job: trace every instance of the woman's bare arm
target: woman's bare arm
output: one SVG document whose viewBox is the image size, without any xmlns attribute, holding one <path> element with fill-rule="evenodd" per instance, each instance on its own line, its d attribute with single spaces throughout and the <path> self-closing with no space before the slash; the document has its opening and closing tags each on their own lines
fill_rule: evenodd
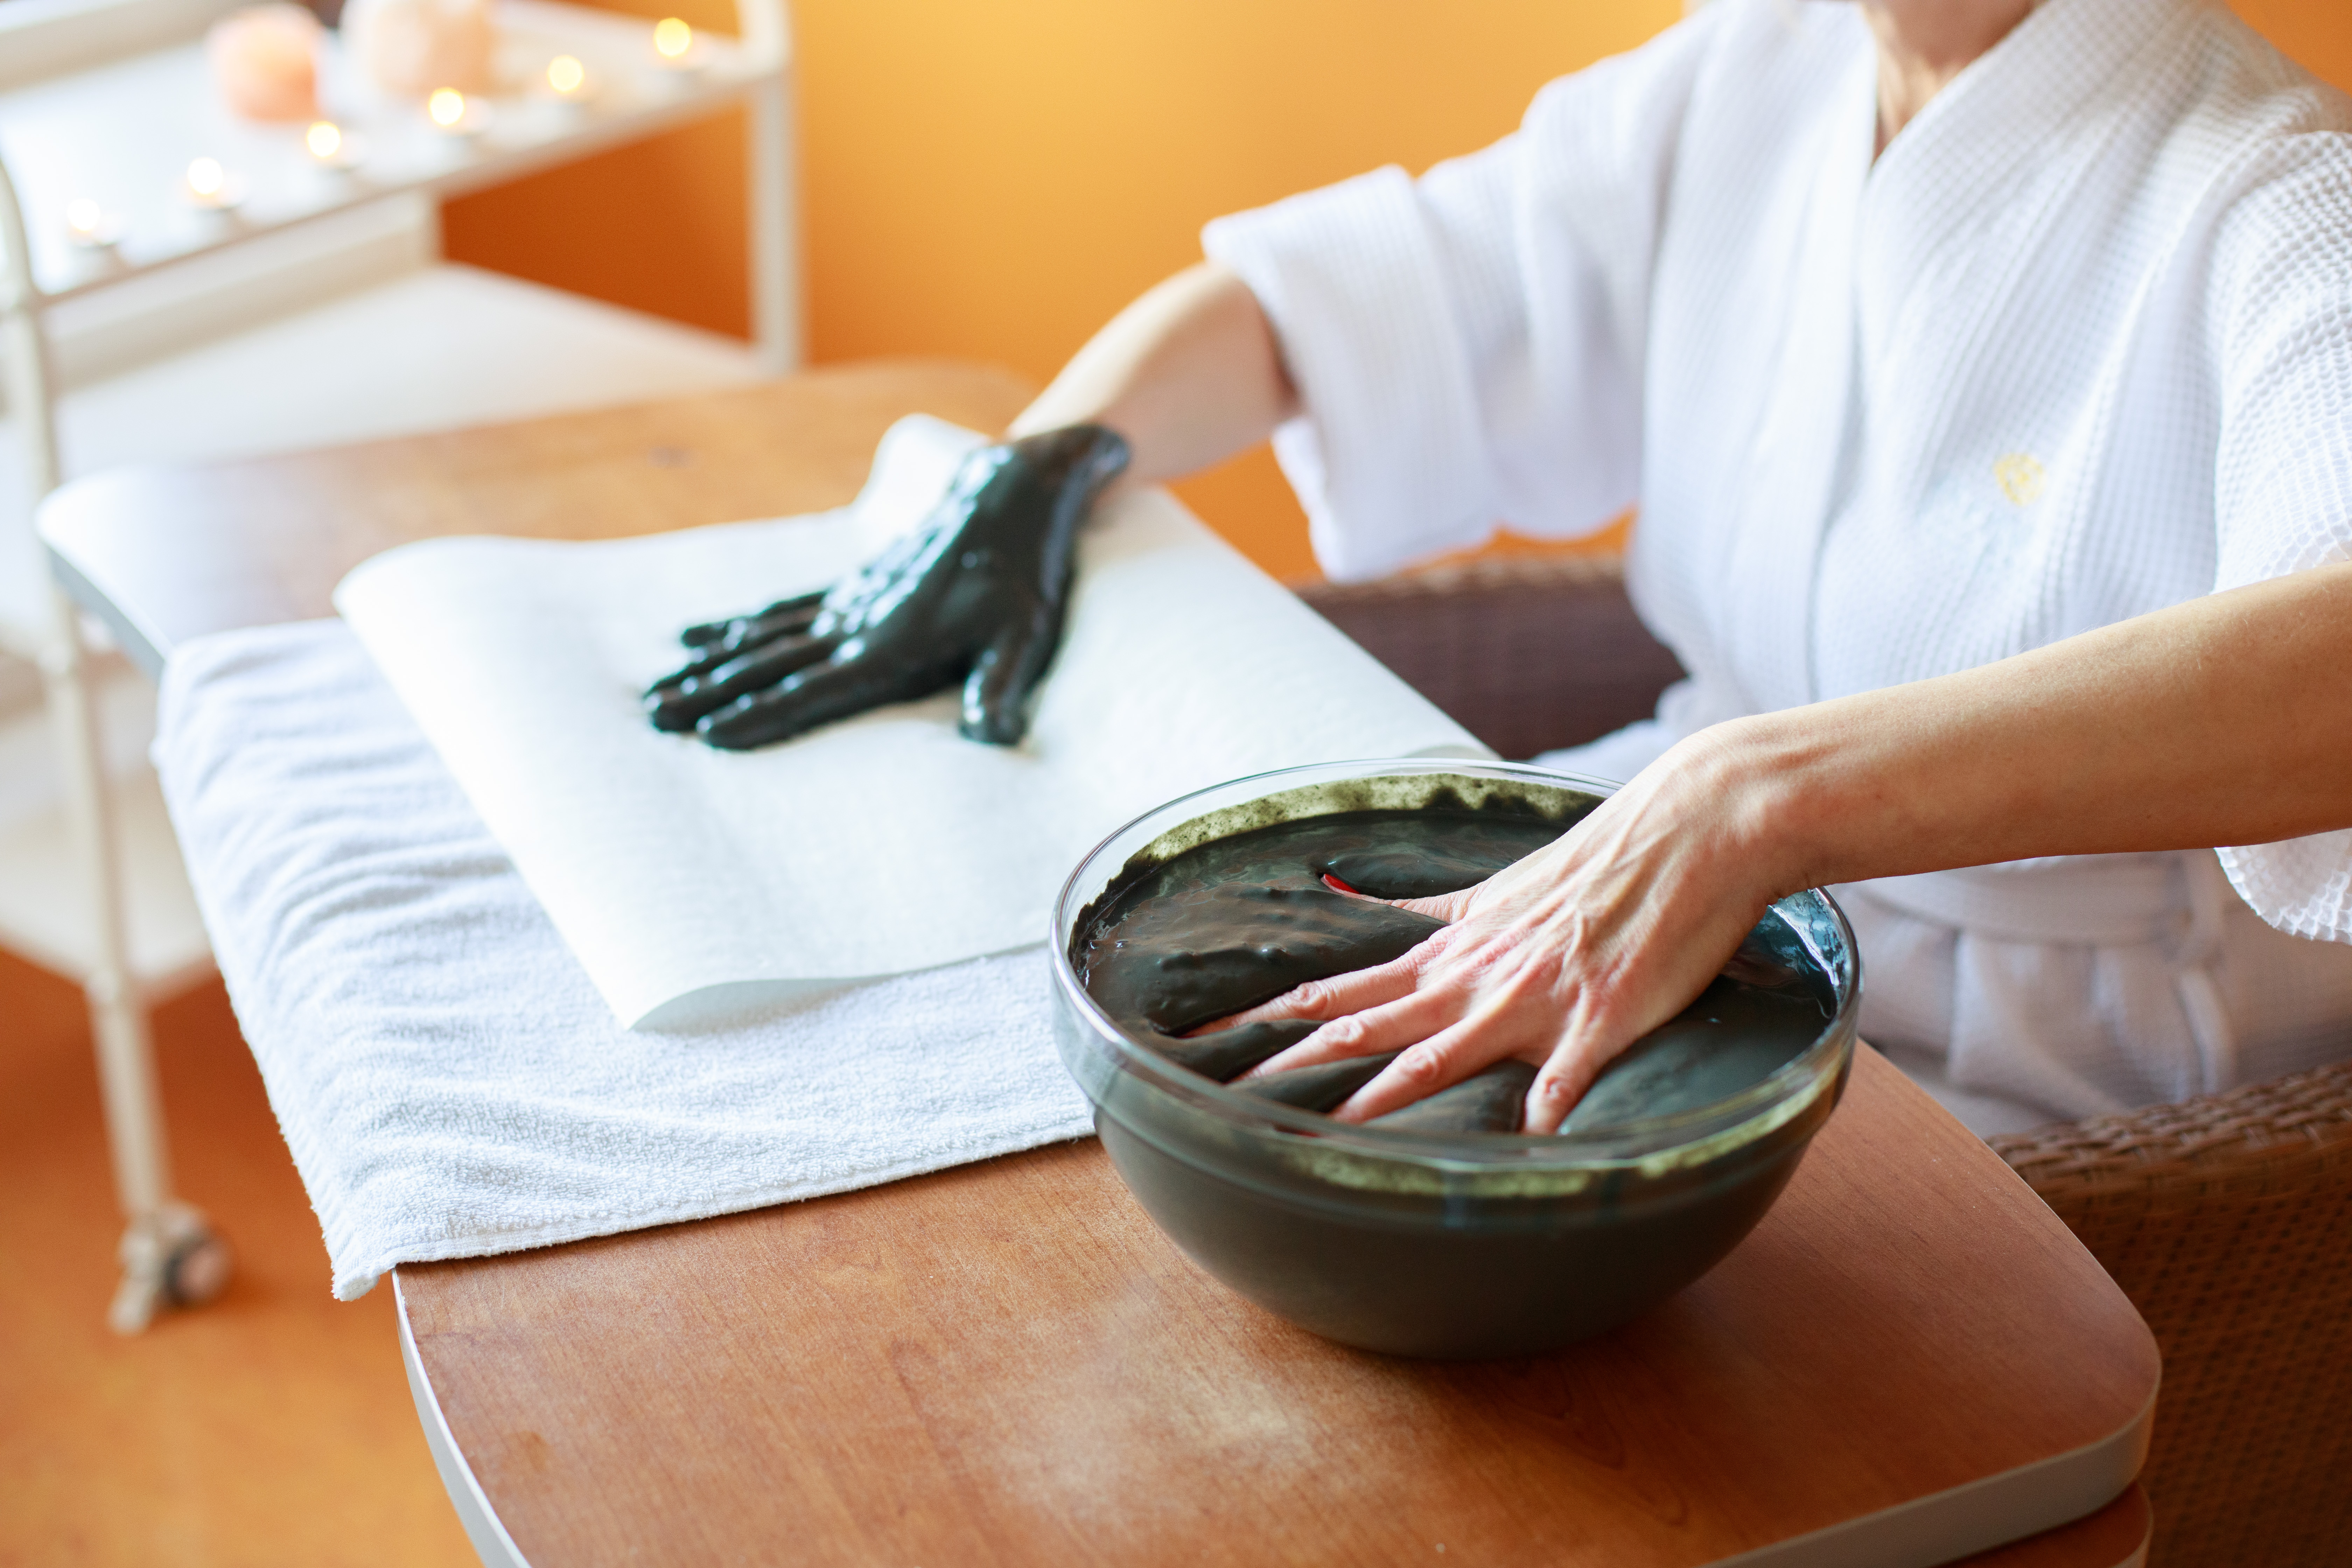
<svg viewBox="0 0 2352 1568">
<path fill-rule="evenodd" d="M 1132 456 L 1120 485 L 1147 485 L 1172 479 L 1209 467 L 1254 446 L 1297 411 L 1297 401 L 1270 327 L 1247 285 L 1226 268 L 1204 261 L 1164 281 L 1128 306 L 1081 349 L 1034 403 L 1013 421 L 1008 433 L 1015 437 L 1080 422 L 1106 425 L 1128 439 Z"/>
<path fill-rule="evenodd" d="M 1333 1021 L 1259 1071 L 1409 1047 L 1338 1113 L 1357 1121 L 1399 1107 L 1509 1056 L 1541 1064 L 1527 1112 L 1528 1131 L 1552 1131 L 1605 1063 L 1696 995 L 1774 898 L 1811 886 L 2046 855 L 2158 850 L 2264 842 L 2352 826 L 2352 563 L 2322 568 L 2182 604 L 1963 673 L 1728 722 L 1687 738 L 1554 845 L 1469 891 L 1412 905 L 1454 923 L 1396 963 L 1305 987 L 1243 1017 L 1312 1016 Z"/>
</svg>

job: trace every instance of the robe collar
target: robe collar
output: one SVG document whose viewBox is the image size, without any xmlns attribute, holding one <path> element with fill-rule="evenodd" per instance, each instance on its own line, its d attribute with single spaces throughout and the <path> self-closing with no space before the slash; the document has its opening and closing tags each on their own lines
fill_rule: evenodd
<svg viewBox="0 0 2352 1568">
<path fill-rule="evenodd" d="M 1966 254 L 1966 239 L 1997 219 L 2033 184 L 2033 172 L 2049 163 L 2053 147 L 2095 138 L 2116 119 L 2115 100 L 2144 89 L 2143 73 L 2126 68 L 2168 32 L 2205 10 L 2205 0 L 2044 0 L 1993 47 L 1958 74 L 1889 143 L 1870 172 L 1864 200 L 1862 281 L 1866 339 L 1879 342 L 1877 310 L 1894 309 L 1898 300 L 1873 294 L 1933 278 L 1940 259 Z"/>
</svg>

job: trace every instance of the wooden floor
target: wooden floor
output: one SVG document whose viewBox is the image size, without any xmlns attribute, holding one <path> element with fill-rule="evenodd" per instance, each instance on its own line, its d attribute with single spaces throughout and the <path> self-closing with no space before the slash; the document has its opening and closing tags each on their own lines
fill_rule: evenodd
<svg viewBox="0 0 2352 1568">
<path fill-rule="evenodd" d="M 225 1298 L 198 1312 L 167 1315 L 141 1338 L 120 1339 L 104 1327 L 118 1221 L 108 1177 L 86 1017 L 74 987 L 0 953 L 0 1564 L 274 1565 L 397 1564 L 432 1568 L 477 1563 L 436 1476 L 402 1373 L 388 1286 L 356 1304 L 333 1301 L 320 1233 L 217 982 L 164 1005 L 158 1017 L 159 1053 L 182 1194 L 207 1208 L 238 1249 L 238 1275 Z"/>
</svg>

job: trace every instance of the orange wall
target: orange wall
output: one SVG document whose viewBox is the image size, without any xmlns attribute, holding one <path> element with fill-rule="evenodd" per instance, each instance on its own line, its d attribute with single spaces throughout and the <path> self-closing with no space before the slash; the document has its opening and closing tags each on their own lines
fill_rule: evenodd
<svg viewBox="0 0 2352 1568">
<path fill-rule="evenodd" d="M 444 205 L 444 249 L 453 258 L 740 336 L 748 335 L 746 165 L 741 115 L 732 111 L 671 134 Z M 602 8 L 656 17 L 678 14 L 697 26 L 732 31 L 736 13 L 731 0 L 586 0 Z"/>
<path fill-rule="evenodd" d="M 1393 161 L 1413 169 L 1507 132 L 1540 82 L 1646 37 L 1681 13 L 1680 0 L 803 0 L 797 2 L 810 352 L 818 362 L 893 353 L 941 353 L 1002 362 L 1043 381 L 1106 318 L 1149 283 L 1196 258 L 1198 226 L 1208 217 Z M 451 255 L 734 332 L 744 329 L 741 132 L 732 119 L 449 205 L 446 232 Z M 1303 520 L 1264 450 L 1181 487 L 1193 507 L 1278 576 L 1310 573 Z M 2344 0 L 2236 0 L 2238 10 L 2312 69 L 2352 89 L 2352 10 Z M 730 0 L 604 0 L 614 8 L 729 26 Z"/>
</svg>

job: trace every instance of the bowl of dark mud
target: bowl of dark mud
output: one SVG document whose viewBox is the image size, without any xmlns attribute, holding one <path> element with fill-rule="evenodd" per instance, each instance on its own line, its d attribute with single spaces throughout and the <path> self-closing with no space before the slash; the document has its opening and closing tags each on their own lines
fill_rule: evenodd
<svg viewBox="0 0 2352 1568">
<path fill-rule="evenodd" d="M 1406 1110 L 1355 1125 L 1328 1116 L 1388 1058 L 1252 1075 L 1310 1025 L 1203 1028 L 1306 981 L 1386 961 L 1422 941 L 1436 924 L 1382 902 L 1468 887 L 1569 830 L 1616 786 L 1515 763 L 1401 760 L 1321 764 L 1240 779 L 1172 801 L 1112 833 L 1074 871 L 1054 913 L 1056 1043 L 1122 1180 L 1159 1226 L 1195 1263 L 1256 1304 L 1329 1340 L 1372 1351 L 1446 1360 L 1538 1354 L 1617 1327 L 1696 1279 L 1730 1251 L 1766 1213 L 1838 1100 L 1851 1060 L 1862 977 L 1849 927 L 1827 893 L 1807 890 L 1775 903 L 1706 993 L 1612 1063 L 1555 1136 L 1517 1131 L 1531 1067 L 1507 1062 Z"/>
</svg>

